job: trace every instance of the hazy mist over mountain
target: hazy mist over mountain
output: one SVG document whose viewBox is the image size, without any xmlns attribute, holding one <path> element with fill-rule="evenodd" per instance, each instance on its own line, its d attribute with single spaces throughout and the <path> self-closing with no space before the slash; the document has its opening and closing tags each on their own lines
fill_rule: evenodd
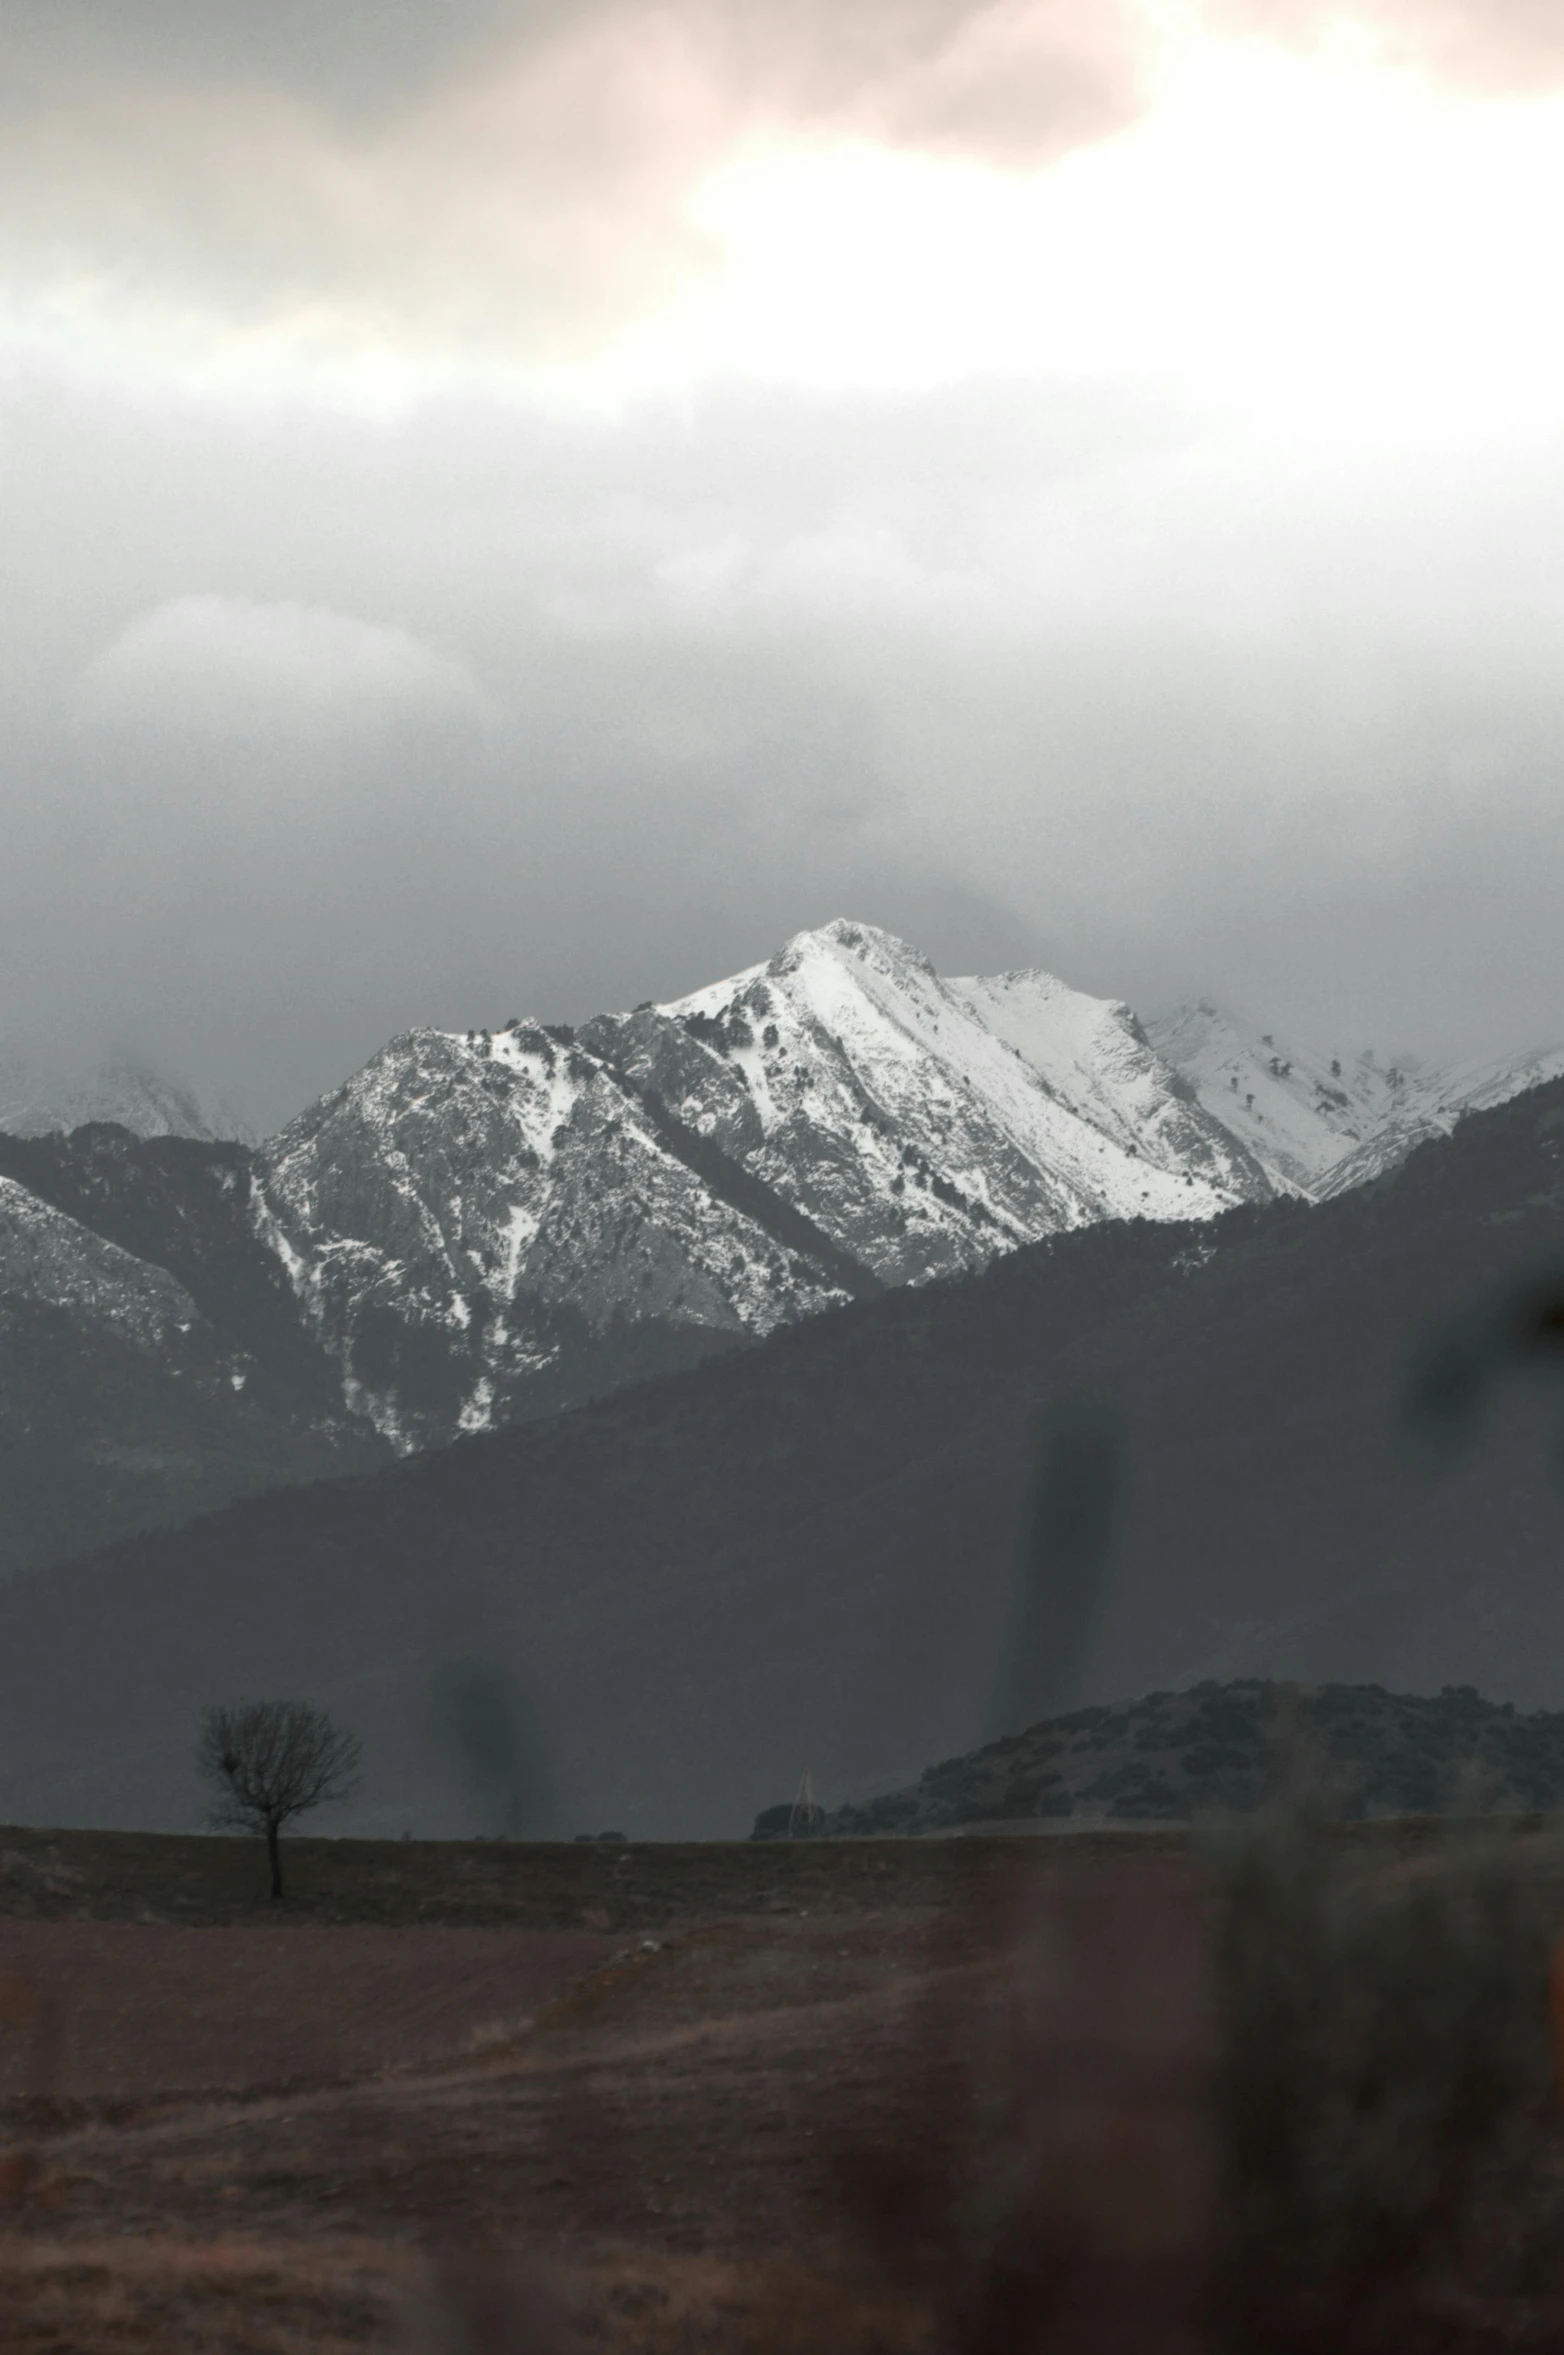
<svg viewBox="0 0 1564 2355">
<path fill-rule="evenodd" d="M 0 491 L 8 556 L 0 596 L 0 1036 L 45 1056 L 128 1048 L 270 1128 L 405 1027 L 567 1019 L 681 993 L 843 910 L 918 941 L 947 973 L 1036 963 L 1151 1015 L 1205 992 L 1280 1031 L 1446 1061 L 1512 1053 L 1554 1033 L 1564 971 L 1555 883 L 1564 846 L 1556 553 L 1564 507 L 1564 344 L 1551 303 L 1564 58 L 1549 15 L 1443 0 L 1165 9 L 1046 0 L 877 0 L 851 14 L 722 0 L 257 9 L 148 0 L 129 23 L 82 0 L 12 0 L 0 30 Z"/>
</svg>

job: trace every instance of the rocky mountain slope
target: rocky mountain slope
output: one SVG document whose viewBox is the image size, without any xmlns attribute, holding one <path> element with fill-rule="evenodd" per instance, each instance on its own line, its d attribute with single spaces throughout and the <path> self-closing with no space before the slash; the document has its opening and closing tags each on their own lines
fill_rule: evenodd
<svg viewBox="0 0 1564 2355">
<path fill-rule="evenodd" d="M 767 962 L 673 1002 L 595 1018 L 577 1030 L 514 1021 L 498 1031 L 409 1033 L 260 1150 L 259 1230 L 287 1267 L 312 1328 L 340 1366 L 348 1404 L 404 1449 L 539 1413 L 878 1289 L 980 1267 L 1005 1250 L 1109 1218 L 1190 1219 L 1283 1192 L 1321 1199 L 1391 1168 L 1420 1141 L 1564 1068 L 1564 1048 L 1473 1074 L 1297 1053 L 1200 1003 L 1144 1028 L 1126 1005 L 1081 994 L 1043 971 L 943 979 L 914 948 L 873 926 L 839 921 L 797 936 Z"/>
<path fill-rule="evenodd" d="M 165 1137 L 142 1141 L 117 1125 L 28 1140 L 0 1136 L 0 1575 L 87 1549 L 131 1530 L 164 1526 L 276 1482 L 306 1481 L 379 1461 L 386 1450 L 374 1433 L 344 1410 L 335 1366 L 303 1327 L 287 1279 L 252 1231 L 252 1177 L 246 1148 Z"/>
<path fill-rule="evenodd" d="M 365 1736 L 364 1828 L 472 1829 L 484 1821 L 453 1770 L 436 1704 L 462 1662 L 523 1706 L 554 1769 L 560 1829 L 738 1835 L 809 1768 L 828 1806 L 909 1785 L 929 1758 L 964 1754 L 993 1734 L 1041 1421 L 1061 1400 L 1097 1399 L 1120 1420 L 1126 1460 L 1115 1553 L 1080 1702 L 1256 1677 L 1429 1691 L 1466 1682 L 1524 1709 L 1564 1707 L 1564 1502 L 1554 1473 L 1563 1408 L 1553 1327 L 1535 1324 L 1532 1383 L 1512 1382 L 1464 1453 L 1438 1448 L 1404 1416 L 1410 1374 L 1432 1336 L 1527 1334 L 1515 1287 L 1564 1258 L 1564 1081 L 1465 1121 L 1374 1183 L 1319 1205 L 1288 1199 L 1239 1206 L 1210 1222 L 1105 1222 L 1017 1248 L 977 1272 L 891 1288 L 689 1370 L 535 1424 L 470 1436 L 358 1478 L 256 1496 L 179 1530 L 15 1580 L 0 1593 L 0 1774 L 14 1813 L 50 1821 L 188 1822 L 196 1805 L 187 1741 L 201 1706 L 238 1690 L 298 1691 L 329 1706 Z"/>
<path fill-rule="evenodd" d="M 310 1326 L 340 1366 L 347 1402 L 401 1447 L 443 1440 L 692 1360 L 723 1337 L 740 1338 L 877 1287 L 871 1274 L 698 1132 L 685 1127 L 586 1044 L 522 1024 L 493 1035 L 408 1034 L 272 1142 L 260 1160 L 257 1230 L 288 1270 Z"/>
<path fill-rule="evenodd" d="M 1378 1175 L 1430 1137 L 1447 1134 L 1465 1112 L 1491 1107 L 1564 1072 L 1564 1044 L 1477 1067 L 1442 1072 L 1410 1056 L 1381 1061 L 1371 1050 L 1341 1056 L 1299 1051 L 1273 1033 L 1262 1033 L 1203 999 L 1150 1021 L 1146 1034 L 1169 1065 L 1186 1081 L 1203 1109 L 1253 1156 L 1277 1189 L 1320 1200 Z"/>
<path fill-rule="evenodd" d="M 699 1336 L 744 1338 L 880 1288 L 974 1267 L 1024 1242 L 1110 1217 L 1197 1218 L 1273 1190 L 1262 1168 L 1152 1050 L 1128 1008 L 1075 993 L 1044 973 L 947 981 L 907 945 L 871 927 L 838 922 L 796 938 L 767 963 L 674 1003 L 596 1019 L 575 1032 L 516 1022 L 497 1032 L 407 1034 L 261 1150 L 261 1230 L 289 1270 L 312 1326 L 342 1366 L 347 1399 L 399 1445 L 426 1444 L 585 1394 L 585 1366 L 617 1380 L 688 1359 Z"/>
<path fill-rule="evenodd" d="M 1197 1684 L 1188 1691 L 1152 1693 L 1126 1704 L 1077 1709 L 928 1768 L 914 1785 L 806 1818 L 794 1804 L 780 1803 L 758 1816 L 753 1837 L 918 1835 L 985 1826 L 1213 1821 L 1303 1799 L 1337 1817 L 1556 1810 L 1564 1801 L 1564 1711 L 1524 1711 L 1484 1700 L 1471 1686 L 1447 1686 L 1436 1696 L 1391 1693 L 1378 1684 L 1305 1686 L 1253 1679 Z"/>
</svg>

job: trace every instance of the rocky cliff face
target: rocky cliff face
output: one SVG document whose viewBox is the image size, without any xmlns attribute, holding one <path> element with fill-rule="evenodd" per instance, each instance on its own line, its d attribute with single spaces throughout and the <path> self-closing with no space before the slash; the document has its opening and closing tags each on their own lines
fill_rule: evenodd
<svg viewBox="0 0 1564 2355">
<path fill-rule="evenodd" d="M 724 1160 L 709 1138 L 683 1126 L 584 1042 L 525 1024 L 493 1034 L 415 1032 L 393 1042 L 353 1081 L 292 1124 L 263 1153 L 257 1227 L 289 1270 L 308 1320 L 341 1366 L 348 1403 L 401 1447 L 484 1427 L 681 1361 L 726 1336 L 737 1338 L 843 1299 L 865 1275 Z"/>
</svg>

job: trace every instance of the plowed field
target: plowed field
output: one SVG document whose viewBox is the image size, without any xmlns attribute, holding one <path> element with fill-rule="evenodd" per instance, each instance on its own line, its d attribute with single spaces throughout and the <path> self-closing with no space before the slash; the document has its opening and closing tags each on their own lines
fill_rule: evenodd
<svg viewBox="0 0 1564 2355">
<path fill-rule="evenodd" d="M 0 2099 L 41 2090 L 71 2100 L 123 2102 L 189 2092 L 250 2092 L 266 2087 L 347 2078 L 465 2048 L 477 2030 L 517 2022 L 605 1959 L 614 1942 L 601 1934 L 460 1929 L 177 1927 L 56 1921 L 0 1922 L 0 1963 L 13 2022 L 0 2033 Z"/>
<path fill-rule="evenodd" d="M 21 2355 L 290 2355 L 349 2346 L 487 2350 L 575 2345 L 678 2350 L 921 2345 L 929 2319 L 915 2290 L 862 2261 L 864 2160 L 960 2140 L 948 2094 L 966 2065 L 951 2024 L 1001 2020 L 1010 1923 L 953 1856 L 968 1904 L 798 1907 L 690 1921 L 686 1909 L 660 1929 L 500 1929 L 0 1919 L 0 2343 Z M 1155 2099 L 1186 2124 L 1187 2094 L 1172 2080 Z"/>
</svg>

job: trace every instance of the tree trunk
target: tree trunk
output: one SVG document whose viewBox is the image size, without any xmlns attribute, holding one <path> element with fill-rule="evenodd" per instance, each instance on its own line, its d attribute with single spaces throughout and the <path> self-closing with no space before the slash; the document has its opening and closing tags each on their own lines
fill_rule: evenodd
<svg viewBox="0 0 1564 2355">
<path fill-rule="evenodd" d="M 266 1830 L 267 1847 L 271 1876 L 270 1897 L 272 1901 L 280 1901 L 284 1895 L 280 1861 L 279 1828 L 276 1823 L 268 1823 Z"/>
</svg>

